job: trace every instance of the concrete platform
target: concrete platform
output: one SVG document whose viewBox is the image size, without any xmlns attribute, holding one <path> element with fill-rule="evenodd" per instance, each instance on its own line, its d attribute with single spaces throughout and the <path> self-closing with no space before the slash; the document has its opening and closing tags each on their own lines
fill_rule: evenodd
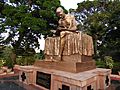
<svg viewBox="0 0 120 90">
<path fill-rule="evenodd" d="M 34 64 L 35 67 L 41 67 L 50 69 L 54 69 L 63 71 L 76 73 L 86 71 L 91 70 L 96 68 L 95 61 L 91 60 L 90 61 L 82 62 L 70 62 L 60 61 L 56 62 L 46 61 L 36 61 Z"/>
<path fill-rule="evenodd" d="M 22 73 L 24 72 L 26 76 L 26 79 L 24 83 L 28 84 L 32 84 L 43 89 L 44 90 L 93 90 L 91 89 L 96 90 L 105 90 L 109 87 L 111 83 L 110 82 L 110 77 L 111 71 L 110 69 L 106 69 L 98 68 L 92 70 L 76 73 L 69 72 L 63 71 L 52 69 L 45 68 L 41 67 L 29 66 L 20 66 L 19 80 L 21 81 L 22 80 L 21 77 Z M 46 83 L 47 83 L 49 87 L 46 88 Z M 40 85 L 36 83 L 39 81 L 40 83 Z M 68 89 L 63 89 L 63 88 L 67 88 Z M 38 75 L 39 74 L 39 77 L 37 77 Z M 41 73 L 42 76 L 40 76 Z M 50 78 L 50 80 L 47 79 Z"/>
</svg>

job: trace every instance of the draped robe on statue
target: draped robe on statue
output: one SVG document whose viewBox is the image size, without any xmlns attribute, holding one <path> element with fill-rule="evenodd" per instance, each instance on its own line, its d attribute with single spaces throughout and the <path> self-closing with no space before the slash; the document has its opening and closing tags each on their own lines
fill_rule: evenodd
<svg viewBox="0 0 120 90">
<path fill-rule="evenodd" d="M 73 61 L 81 62 L 83 60 L 80 58 L 85 57 L 92 57 L 93 53 L 94 53 L 93 46 L 93 42 L 92 37 L 88 35 L 81 32 L 72 32 L 68 34 L 64 37 L 65 39 L 65 44 L 63 54 L 63 58 L 64 60 Z M 44 52 L 47 59 L 51 59 L 49 58 L 51 57 L 57 60 L 58 58 L 59 60 L 58 56 L 60 53 L 60 37 L 48 37 L 45 41 L 45 52 Z"/>
<path fill-rule="evenodd" d="M 56 11 L 56 13 L 60 18 L 58 28 L 55 30 L 51 30 L 51 31 L 54 35 L 58 35 L 59 32 L 60 34 L 60 36 L 48 37 L 46 38 L 45 43 L 45 47 L 44 51 L 45 55 L 45 60 L 43 61 L 36 61 L 34 65 L 46 68 L 54 69 L 59 70 L 71 72 L 75 72 L 75 73 L 89 70 L 94 69 L 96 68 L 94 60 L 93 61 L 92 56 L 94 52 L 93 48 L 93 44 L 92 37 L 86 34 L 77 31 L 77 24 L 74 16 L 70 15 L 71 14 L 66 14 L 64 13 L 62 8 L 60 7 L 58 7 Z"/>
</svg>

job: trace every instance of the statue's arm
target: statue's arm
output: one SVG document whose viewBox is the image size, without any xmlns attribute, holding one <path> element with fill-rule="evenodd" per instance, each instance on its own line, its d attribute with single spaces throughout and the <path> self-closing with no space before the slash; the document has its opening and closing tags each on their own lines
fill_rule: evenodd
<svg viewBox="0 0 120 90">
<path fill-rule="evenodd" d="M 70 18 L 69 17 L 69 22 L 70 24 L 68 28 L 68 30 L 71 30 L 73 22 L 74 21 Z"/>
<path fill-rule="evenodd" d="M 69 17 L 69 22 L 70 24 L 68 28 L 68 30 L 76 30 L 77 29 L 77 25 L 74 17 L 73 15 L 70 19 Z"/>
<path fill-rule="evenodd" d="M 59 27 L 58 25 L 57 30 L 61 30 L 59 31 L 63 30 L 66 30 L 67 29 L 63 24 L 62 26 L 61 21 L 62 23 L 61 18 L 58 23 L 59 23 Z"/>
</svg>

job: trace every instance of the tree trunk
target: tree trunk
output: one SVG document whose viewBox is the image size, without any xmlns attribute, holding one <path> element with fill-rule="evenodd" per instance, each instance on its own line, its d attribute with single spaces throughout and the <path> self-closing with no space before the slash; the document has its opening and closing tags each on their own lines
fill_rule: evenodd
<svg viewBox="0 0 120 90">
<path fill-rule="evenodd" d="M 13 64 L 16 64 L 16 54 L 14 53 L 12 53 L 11 56 L 10 56 L 13 62 Z"/>
<path fill-rule="evenodd" d="M 32 5 L 32 0 L 28 0 L 28 3 L 31 8 Z"/>
</svg>

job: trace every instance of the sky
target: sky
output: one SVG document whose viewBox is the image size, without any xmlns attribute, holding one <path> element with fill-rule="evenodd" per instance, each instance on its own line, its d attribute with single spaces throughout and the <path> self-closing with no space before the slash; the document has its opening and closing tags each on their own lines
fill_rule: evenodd
<svg viewBox="0 0 120 90">
<path fill-rule="evenodd" d="M 69 10 L 70 8 L 75 9 L 77 8 L 77 3 L 79 3 L 85 0 L 60 0 L 61 4 L 61 5 L 65 7 L 65 9 Z"/>
<path fill-rule="evenodd" d="M 69 10 L 70 8 L 75 9 L 77 8 L 77 3 L 84 1 L 82 0 L 60 0 L 62 7 L 63 5 L 65 9 Z M 41 38 L 39 41 L 40 45 L 40 49 L 43 50 L 44 50 L 45 41 L 44 38 Z M 36 53 L 37 52 L 40 50 L 36 49 Z"/>
</svg>

